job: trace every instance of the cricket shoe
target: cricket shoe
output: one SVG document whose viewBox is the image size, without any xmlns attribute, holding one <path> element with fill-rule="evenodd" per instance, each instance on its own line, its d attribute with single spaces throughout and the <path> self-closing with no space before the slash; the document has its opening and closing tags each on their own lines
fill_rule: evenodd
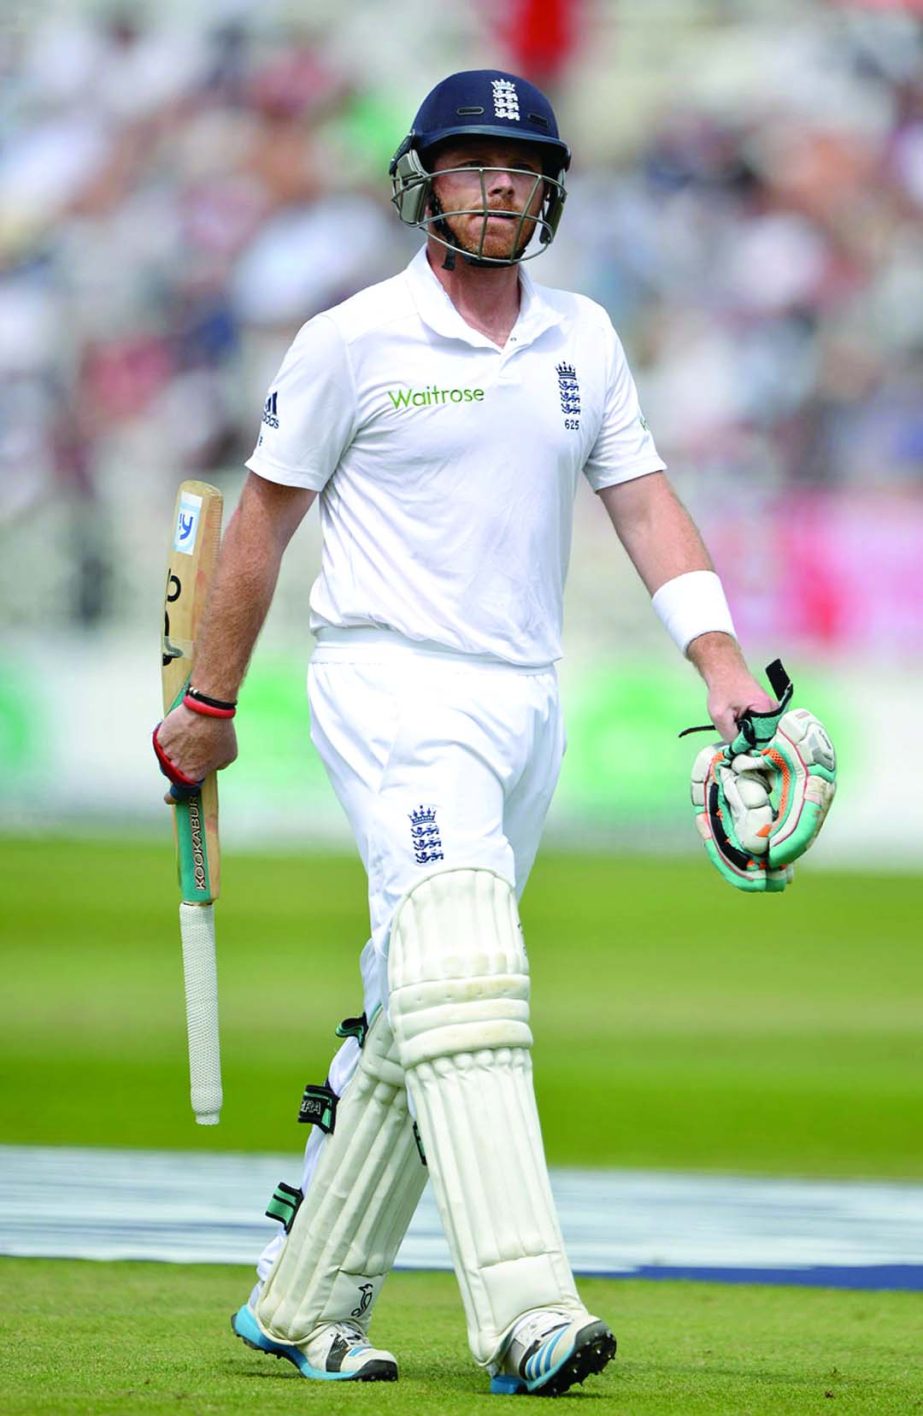
<svg viewBox="0 0 923 1416">
<path fill-rule="evenodd" d="M 495 1394 L 530 1394 L 555 1397 L 603 1369 L 616 1353 L 616 1340 L 604 1322 L 585 1313 L 576 1317 L 571 1313 L 552 1310 L 533 1310 L 516 1323 L 491 1381 L 490 1391 Z"/>
<path fill-rule="evenodd" d="M 249 1347 L 287 1360 L 294 1364 L 305 1378 L 322 1381 L 352 1380 L 357 1381 L 395 1381 L 398 1376 L 397 1361 L 391 1353 L 371 1346 L 359 1324 L 347 1321 L 328 1322 L 319 1326 L 308 1340 L 298 1344 L 282 1343 L 263 1334 L 249 1305 L 245 1304 L 230 1318 L 233 1331 Z"/>
</svg>

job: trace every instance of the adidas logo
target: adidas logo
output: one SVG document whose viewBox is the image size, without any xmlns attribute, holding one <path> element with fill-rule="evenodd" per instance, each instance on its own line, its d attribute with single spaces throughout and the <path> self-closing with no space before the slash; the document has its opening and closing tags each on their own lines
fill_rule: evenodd
<svg viewBox="0 0 923 1416">
<path fill-rule="evenodd" d="M 274 391 L 270 393 L 265 402 L 262 415 L 262 422 L 275 429 L 279 429 L 279 420 L 277 412 L 277 392 Z"/>
</svg>

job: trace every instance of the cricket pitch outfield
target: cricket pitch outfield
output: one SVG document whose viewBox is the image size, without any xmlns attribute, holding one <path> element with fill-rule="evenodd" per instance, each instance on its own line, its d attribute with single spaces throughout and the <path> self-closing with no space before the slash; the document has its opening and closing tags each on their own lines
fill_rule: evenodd
<svg viewBox="0 0 923 1416">
<path fill-rule="evenodd" d="M 397 1353 L 402 1371 L 398 1384 L 328 1386 L 304 1381 L 290 1365 L 252 1352 L 232 1337 L 227 1318 L 250 1287 L 251 1271 L 238 1268 L 2 1260 L 0 1274 L 9 1302 L 0 1322 L 5 1357 L 0 1393 L 5 1416 L 122 1416 L 128 1413 L 289 1413 L 302 1410 L 338 1416 L 361 1411 L 379 1416 L 469 1416 L 473 1412 L 504 1412 L 468 1356 L 458 1290 L 451 1275 L 395 1273 L 387 1282 L 375 1324 L 375 1340 Z M 580 1287 L 587 1304 L 610 1319 L 621 1343 L 618 1357 L 603 1374 L 561 1399 L 569 1407 L 583 1404 L 599 1416 L 700 1416 L 787 1416 L 818 1411 L 907 1414 L 920 1406 L 919 1299 L 914 1293 L 860 1294 L 829 1290 L 583 1280 Z"/>
<path fill-rule="evenodd" d="M 532 971 L 536 1080 L 549 1160 L 558 1165 L 658 1168 L 748 1174 L 913 1179 L 923 1176 L 923 1153 L 913 1121 L 923 1086 L 923 1053 L 919 1046 L 923 967 L 915 923 L 923 916 L 923 881 L 919 877 L 812 872 L 808 864 L 784 896 L 750 899 L 728 888 L 699 856 L 677 862 L 545 854 L 539 858 L 522 906 Z M 220 1127 L 198 1128 L 189 1113 L 182 980 L 171 847 L 134 842 L 3 841 L 7 882 L 1 928 L 4 987 L 0 996 L 0 1132 L 7 1143 L 298 1152 L 304 1138 L 294 1120 L 304 1083 L 324 1078 L 338 1020 L 360 1011 L 356 959 L 366 931 L 364 881 L 359 861 L 341 857 L 231 855 L 225 860 L 219 962 L 226 1105 Z"/>
<path fill-rule="evenodd" d="M 923 1165 L 914 1117 L 923 1078 L 918 1036 L 923 966 L 911 923 L 921 917 L 923 882 L 914 878 L 804 871 L 782 898 L 749 900 L 727 889 L 698 857 L 680 863 L 548 855 L 540 859 L 522 909 L 533 970 L 536 1077 L 549 1157 L 555 1165 L 638 1167 L 764 1175 L 919 1178 Z M 0 1134 L 22 1144 L 299 1152 L 304 1137 L 293 1120 L 303 1082 L 323 1077 L 337 1020 L 358 1010 L 354 959 L 366 932 L 363 880 L 359 863 L 344 858 L 231 856 L 226 860 L 219 956 L 227 1104 L 220 1127 L 202 1130 L 188 1112 L 182 985 L 169 843 L 5 840 L 8 887 L 2 928 L 5 989 L 0 1004 Z M 585 1395 L 601 1413 L 912 1411 L 920 1399 L 918 1294 L 589 1280 L 582 1283 L 589 1304 L 614 1321 L 621 1356 Z M 225 1324 L 251 1282 L 244 1269 L 3 1260 L 6 1342 L 1 1407 L 12 1413 L 168 1411 L 292 1410 L 297 1401 L 331 1412 L 331 1395 L 234 1342 Z M 403 1379 L 395 1388 L 337 1389 L 337 1410 L 469 1412 L 487 1388 L 467 1357 L 458 1295 L 450 1276 L 397 1273 L 388 1283 L 375 1338 L 401 1355 Z"/>
</svg>

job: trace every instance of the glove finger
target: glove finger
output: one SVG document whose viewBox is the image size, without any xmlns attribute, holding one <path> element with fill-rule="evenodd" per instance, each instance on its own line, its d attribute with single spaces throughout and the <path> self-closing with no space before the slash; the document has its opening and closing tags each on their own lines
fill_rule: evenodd
<svg viewBox="0 0 923 1416">
<path fill-rule="evenodd" d="M 771 880 L 765 857 L 758 858 L 744 846 L 736 833 L 733 812 L 723 789 L 722 777 L 734 777 L 725 764 L 723 751 L 714 754 L 706 779 L 701 785 L 702 805 L 696 804 L 696 825 L 710 859 L 723 877 L 736 888 L 748 892 L 762 892 L 784 888 L 785 881 Z M 697 795 L 695 783 L 692 791 Z"/>
<path fill-rule="evenodd" d="M 836 755 L 828 734 L 819 720 L 806 710 L 795 710 L 784 715 L 776 735 L 762 754 L 775 770 L 778 785 L 773 789 L 773 802 L 777 812 L 777 820 L 770 837 L 769 856 L 773 867 L 785 867 L 805 853 L 816 838 L 827 816 L 836 791 Z"/>
<path fill-rule="evenodd" d="M 767 855 L 774 816 L 767 781 L 762 774 L 754 772 L 737 773 L 735 762 L 729 767 L 717 764 L 716 771 L 732 822 L 724 824 L 742 851 L 760 857 Z"/>
<path fill-rule="evenodd" d="M 761 753 L 738 753 L 731 758 L 729 765 L 735 773 L 758 772 L 765 774 L 768 779 L 767 765 Z"/>
</svg>

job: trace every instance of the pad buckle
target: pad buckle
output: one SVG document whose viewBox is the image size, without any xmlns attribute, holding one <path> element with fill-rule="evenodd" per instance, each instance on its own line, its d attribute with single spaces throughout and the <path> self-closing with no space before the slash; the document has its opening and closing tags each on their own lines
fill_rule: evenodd
<svg viewBox="0 0 923 1416">
<path fill-rule="evenodd" d="M 304 1197 L 302 1190 L 291 1186 L 284 1182 L 280 1182 L 274 1191 L 265 1213 L 269 1218 L 282 1222 L 286 1235 L 290 1232 L 296 1215 Z"/>
<path fill-rule="evenodd" d="M 368 1032 L 369 1024 L 365 1011 L 360 1016 L 344 1018 L 335 1028 L 335 1036 L 344 1039 L 351 1037 L 356 1039 L 360 1050 L 363 1046 Z"/>
<path fill-rule="evenodd" d="M 334 1129 L 338 1096 L 328 1084 L 318 1085 L 307 1084 L 304 1090 L 297 1119 L 299 1124 L 314 1124 L 327 1134 L 332 1133 Z"/>
</svg>

